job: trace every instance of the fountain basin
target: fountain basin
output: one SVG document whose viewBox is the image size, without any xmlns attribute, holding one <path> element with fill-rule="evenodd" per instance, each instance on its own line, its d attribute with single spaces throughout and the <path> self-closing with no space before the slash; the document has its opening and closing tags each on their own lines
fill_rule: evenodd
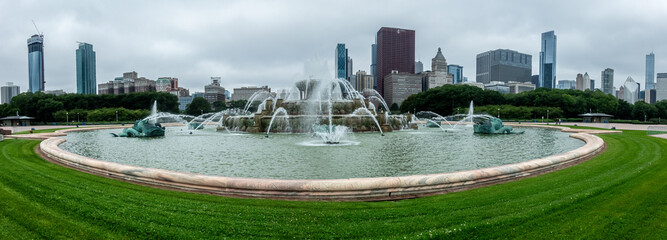
<svg viewBox="0 0 667 240">
<path fill-rule="evenodd" d="M 215 176 L 135 166 L 98 160 L 62 150 L 59 145 L 65 142 L 64 138 L 55 137 L 47 139 L 39 145 L 45 157 L 61 164 L 104 176 L 118 178 L 131 182 L 188 191 L 209 193 L 228 196 L 292 199 L 306 200 L 310 199 L 339 200 L 380 200 L 408 198 L 462 190 L 502 182 L 555 170 L 581 161 L 602 151 L 604 144 L 601 139 L 593 135 L 578 132 L 570 137 L 586 141 L 585 145 L 574 150 L 528 161 L 478 169 L 445 173 L 421 174 L 405 176 L 377 177 L 371 178 L 365 177 L 341 179 L 276 179 L 237 177 Z"/>
</svg>

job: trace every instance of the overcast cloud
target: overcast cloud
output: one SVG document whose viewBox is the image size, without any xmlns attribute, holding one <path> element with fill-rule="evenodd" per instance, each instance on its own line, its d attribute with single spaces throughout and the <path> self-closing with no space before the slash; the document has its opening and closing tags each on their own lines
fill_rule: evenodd
<svg viewBox="0 0 667 240">
<path fill-rule="evenodd" d="M 45 36 L 45 73 L 47 90 L 63 89 L 67 92 L 76 92 L 75 52 L 78 41 L 92 43 L 97 55 L 97 83 L 107 82 L 125 72 L 133 71 L 150 79 L 167 76 L 179 78 L 179 84 L 192 92 L 202 91 L 212 75 L 222 77 L 222 85 L 228 89 L 252 85 L 267 85 L 275 89 L 289 87 L 304 75 L 303 65 L 306 60 L 316 58 L 327 61 L 333 78 L 334 49 L 337 43 L 345 43 L 354 62 L 354 71 L 370 69 L 370 47 L 380 27 L 397 27 L 416 30 L 416 59 L 423 61 L 425 70 L 430 69 L 431 61 L 440 46 L 449 64 L 458 64 L 464 66 L 464 75 L 474 82 L 476 54 L 499 48 L 516 50 L 533 56 L 533 75 L 539 72 L 540 33 L 552 30 L 558 35 L 557 57 L 557 78 L 574 80 L 577 73 L 587 72 L 600 88 L 600 72 L 607 67 L 615 69 L 615 86 L 619 86 L 630 75 L 644 87 L 645 55 L 653 51 L 656 56 L 656 72 L 667 72 L 667 1 L 377 1 L 68 1 L 26 1 L 0 0 L 0 86 L 12 81 L 24 91 L 28 89 L 27 39 L 36 32 L 31 20 L 35 21 L 39 29 Z"/>
</svg>

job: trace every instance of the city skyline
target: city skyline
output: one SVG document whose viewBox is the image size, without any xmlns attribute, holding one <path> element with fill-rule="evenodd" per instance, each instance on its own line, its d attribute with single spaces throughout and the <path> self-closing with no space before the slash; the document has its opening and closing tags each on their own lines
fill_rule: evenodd
<svg viewBox="0 0 667 240">
<path fill-rule="evenodd" d="M 67 92 L 76 92 L 75 56 L 71 53 L 77 41 L 94 42 L 97 54 L 97 84 L 111 81 L 121 72 L 137 71 L 152 79 L 164 76 L 179 77 L 182 86 L 193 91 L 203 91 L 211 76 L 222 76 L 221 84 L 229 89 L 252 85 L 268 85 L 275 89 L 286 88 L 302 78 L 304 62 L 315 57 L 326 62 L 332 77 L 334 73 L 332 46 L 340 42 L 346 43 L 350 56 L 356 63 L 352 73 L 361 70 L 370 72 L 371 45 L 379 28 L 392 27 L 415 30 L 415 60 L 428 60 L 439 46 L 449 63 L 465 67 L 464 77 L 474 80 L 475 54 L 499 48 L 513 50 L 539 57 L 541 32 L 553 30 L 558 34 L 558 51 L 557 80 L 574 79 L 579 72 L 599 72 L 607 68 L 615 69 L 615 87 L 628 76 L 641 80 L 644 74 L 645 54 L 655 52 L 655 73 L 667 72 L 667 48 L 660 43 L 660 35 L 667 27 L 657 16 L 667 8 L 663 2 L 653 1 L 638 5 L 623 1 L 601 1 L 578 4 L 578 10 L 598 13 L 582 16 L 574 14 L 570 8 L 573 2 L 543 3 L 503 2 L 486 2 L 478 4 L 426 2 L 418 4 L 391 2 L 383 5 L 381 13 L 369 13 L 378 3 L 353 3 L 360 8 L 342 8 L 347 4 L 333 3 L 254 2 L 196 3 L 162 2 L 158 4 L 126 2 L 98 2 L 76 1 L 60 3 L 0 1 L 2 15 L 14 23 L 0 26 L 4 34 L 0 38 L 5 48 L 0 53 L 0 63 L 3 73 L 0 83 L 12 82 L 24 89 L 28 89 L 28 73 L 25 40 L 36 32 L 30 20 L 34 19 L 44 36 L 46 90 L 63 89 Z M 168 13 L 170 18 L 140 18 L 118 19 L 115 11 L 130 15 L 154 15 Z M 489 12 L 516 12 L 499 21 Z M 539 74 L 539 58 L 532 57 L 532 75 Z M 442 28 L 442 23 L 456 20 L 467 24 L 452 25 Z M 437 7 L 457 9 L 444 15 Z M 251 14 L 240 9 L 258 9 Z M 548 13 L 537 10 L 545 8 L 553 10 Z M 343 15 L 335 13 L 343 10 L 351 11 Z M 608 40 L 598 36 L 614 36 Z M 398 13 L 420 12 L 414 15 Z"/>
</svg>

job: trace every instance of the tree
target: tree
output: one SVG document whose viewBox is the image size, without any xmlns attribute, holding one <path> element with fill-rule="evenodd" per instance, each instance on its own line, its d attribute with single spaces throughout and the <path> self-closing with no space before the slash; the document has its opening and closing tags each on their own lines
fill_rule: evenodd
<svg viewBox="0 0 667 240">
<path fill-rule="evenodd" d="M 55 113 L 59 111 L 64 109 L 64 107 L 63 103 L 50 98 L 46 98 L 48 99 L 42 99 L 38 101 L 37 115 L 39 119 L 43 121 L 45 123 L 48 121 L 53 121 L 53 113 Z"/>
<path fill-rule="evenodd" d="M 232 101 L 228 102 L 229 109 L 230 108 L 232 108 L 243 109 L 247 103 L 247 100 L 234 100 L 236 101 Z"/>
<path fill-rule="evenodd" d="M 213 107 L 215 110 L 216 111 L 221 111 L 227 109 L 226 103 L 223 101 L 216 101 L 214 102 L 213 103 Z"/>
<path fill-rule="evenodd" d="M 397 103 L 392 103 L 391 107 L 390 105 L 390 110 L 393 111 L 398 111 L 399 109 L 399 107 Z"/>
<path fill-rule="evenodd" d="M 638 101 L 640 102 L 636 102 L 632 110 L 631 114 L 633 119 L 642 121 L 650 119 L 654 117 L 657 117 L 658 110 L 657 110 L 656 106 L 650 104 L 642 101 Z"/>
<path fill-rule="evenodd" d="M 658 117 L 664 120 L 667 120 L 667 99 L 663 100 L 662 100 L 655 103 L 655 106 L 658 112 L 657 113 L 657 117 Z"/>
<path fill-rule="evenodd" d="M 624 100 L 619 100 L 618 103 L 618 107 L 616 113 L 616 117 L 620 119 L 631 119 L 632 109 L 633 111 L 633 105 Z"/>
<path fill-rule="evenodd" d="M 210 103 L 205 99 L 201 97 L 195 97 L 191 103 L 187 105 L 185 112 L 190 115 L 197 116 L 203 113 L 207 113 L 212 111 Z"/>
</svg>

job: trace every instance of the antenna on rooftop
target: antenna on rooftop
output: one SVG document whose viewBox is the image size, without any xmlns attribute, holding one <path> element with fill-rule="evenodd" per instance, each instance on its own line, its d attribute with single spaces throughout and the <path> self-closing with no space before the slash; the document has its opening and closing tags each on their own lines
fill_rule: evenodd
<svg viewBox="0 0 667 240">
<path fill-rule="evenodd" d="M 35 22 L 33 21 L 35 20 L 31 20 L 37 32 L 37 34 L 41 36 L 42 35 L 44 34 L 42 33 L 41 33 L 37 27 Z"/>
</svg>

